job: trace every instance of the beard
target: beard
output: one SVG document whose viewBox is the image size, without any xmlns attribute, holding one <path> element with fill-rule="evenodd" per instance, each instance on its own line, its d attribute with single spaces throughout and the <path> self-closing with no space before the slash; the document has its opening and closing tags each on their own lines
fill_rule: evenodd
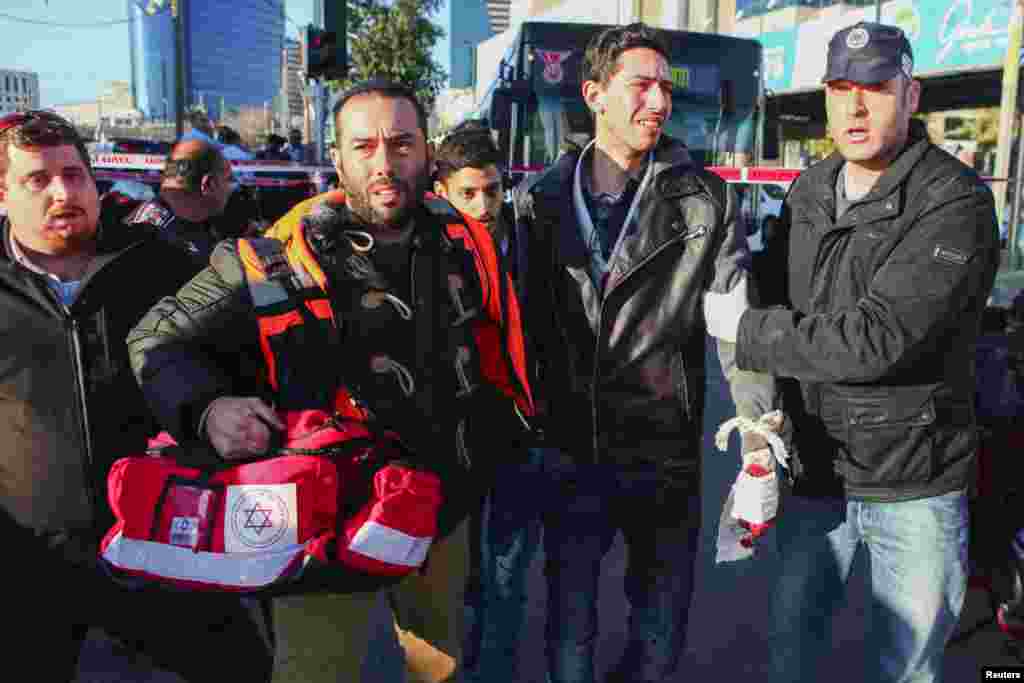
<svg viewBox="0 0 1024 683">
<path fill-rule="evenodd" d="M 382 210 L 373 206 L 369 190 L 371 183 L 361 186 L 339 169 L 339 184 L 345 194 L 349 209 L 353 215 L 365 223 L 370 232 L 382 229 L 386 231 L 399 231 L 405 226 L 414 207 L 421 201 L 429 186 L 429 177 L 425 168 L 410 180 L 393 177 L 388 181 L 400 189 L 405 200 L 404 205 L 397 209 Z"/>
<path fill-rule="evenodd" d="M 66 230 L 49 229 L 46 225 L 29 239 L 25 240 L 24 245 L 43 255 L 57 257 L 69 257 L 94 251 L 99 226 L 87 216 L 83 216 L 78 220 L 78 224 Z"/>
<path fill-rule="evenodd" d="M 48 253 L 54 256 L 69 256 L 81 254 L 90 253 L 95 250 L 96 228 L 88 231 L 75 232 L 66 236 L 55 236 L 47 239 Z"/>
</svg>

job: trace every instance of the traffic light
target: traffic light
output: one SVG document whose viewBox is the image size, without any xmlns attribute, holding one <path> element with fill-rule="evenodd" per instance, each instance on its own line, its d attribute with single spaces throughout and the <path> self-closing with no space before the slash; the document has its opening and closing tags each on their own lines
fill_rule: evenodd
<svg viewBox="0 0 1024 683">
<path fill-rule="evenodd" d="M 322 78 L 331 79 L 341 79 L 347 74 L 347 41 L 346 0 L 325 0 L 324 5 L 324 29 L 310 25 L 306 27 L 304 44 L 305 58 L 304 62 L 307 78 L 312 79 Z"/>
</svg>

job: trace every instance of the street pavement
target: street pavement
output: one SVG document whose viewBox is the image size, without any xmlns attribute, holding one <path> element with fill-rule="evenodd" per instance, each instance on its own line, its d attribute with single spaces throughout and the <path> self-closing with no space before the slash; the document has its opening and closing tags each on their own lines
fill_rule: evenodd
<svg viewBox="0 0 1024 683">
<path fill-rule="evenodd" d="M 737 473 L 739 462 L 735 436 L 729 454 L 720 454 L 711 443 L 718 425 L 735 413 L 713 347 L 709 343 L 703 479 L 704 487 L 702 549 L 697 561 L 695 593 L 690 615 L 688 646 L 674 683 L 693 682 L 763 680 L 767 670 L 767 596 L 778 567 L 769 532 L 755 559 L 732 564 L 714 565 L 714 546 L 717 524 L 726 494 Z M 849 587 L 847 603 L 838 616 L 827 670 L 830 683 L 863 683 L 867 680 L 864 665 L 873 656 L 864 650 L 864 636 L 870 629 L 863 558 L 858 558 Z M 625 565 L 625 551 L 620 535 L 604 563 L 599 607 L 600 627 L 596 667 L 601 674 L 611 669 L 623 648 L 629 609 L 621 588 Z M 91 636 L 83 652 L 77 683 L 135 682 L 140 683 L 180 683 L 178 676 L 155 669 L 117 649 L 115 645 L 97 633 Z M 947 647 L 945 683 L 974 683 L 983 665 L 1024 665 L 991 622 L 966 639 Z M 543 640 L 546 592 L 542 572 L 542 555 L 538 555 L 531 568 L 530 591 L 517 683 L 544 683 Z M 364 683 L 401 683 L 403 676 L 401 657 L 384 604 L 380 602 L 377 614 L 378 629 L 364 662 Z M 991 617 L 985 592 L 971 588 L 958 633 Z"/>
</svg>

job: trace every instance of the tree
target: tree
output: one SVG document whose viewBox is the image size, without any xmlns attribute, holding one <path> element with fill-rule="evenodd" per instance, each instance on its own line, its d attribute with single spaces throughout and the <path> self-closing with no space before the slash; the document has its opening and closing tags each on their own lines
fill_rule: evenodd
<svg viewBox="0 0 1024 683">
<path fill-rule="evenodd" d="M 383 77 L 412 86 L 428 111 L 432 109 L 434 100 L 446 81 L 447 75 L 441 66 L 432 59 L 431 50 L 438 40 L 444 36 L 445 31 L 429 19 L 439 11 L 443 0 L 348 0 L 348 37 L 349 69 L 348 78 L 328 83 L 331 90 L 344 89 L 359 81 L 374 77 Z"/>
</svg>

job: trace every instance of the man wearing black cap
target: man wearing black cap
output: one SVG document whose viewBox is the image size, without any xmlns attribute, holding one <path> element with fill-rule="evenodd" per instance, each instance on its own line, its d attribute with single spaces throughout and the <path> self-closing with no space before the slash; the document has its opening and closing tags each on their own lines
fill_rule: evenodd
<svg viewBox="0 0 1024 683">
<path fill-rule="evenodd" d="M 752 309 L 738 292 L 705 295 L 705 312 L 712 335 L 736 342 L 736 362 L 741 369 L 775 373 L 784 389 L 786 414 L 793 419 L 796 453 L 777 528 L 783 567 L 773 600 L 772 666 L 777 682 L 817 681 L 816 656 L 830 650 L 831 624 L 858 549 L 869 553 L 872 637 L 868 652 L 879 653 L 863 680 L 924 683 L 940 680 L 944 648 L 955 628 L 966 592 L 968 527 L 966 491 L 975 460 L 974 347 L 998 263 L 998 234 L 992 194 L 973 170 L 928 141 L 923 124 L 911 118 L 918 106 L 921 86 L 914 79 L 911 45 L 900 29 L 875 23 L 861 23 L 838 32 L 830 42 L 824 82 L 829 131 L 838 151 L 800 175 L 786 199 L 781 219 L 790 233 L 788 260 L 788 308 Z"/>
<path fill-rule="evenodd" d="M 275 432 L 284 428 L 278 411 L 358 407 L 370 429 L 399 434 L 412 467 L 431 471 L 440 478 L 442 499 L 435 535 L 424 540 L 381 530 L 390 548 L 411 549 L 398 559 L 411 571 L 399 582 L 378 575 L 352 577 L 351 592 L 306 592 L 272 599 L 275 640 L 274 683 L 359 682 L 378 598 L 375 590 L 386 587 L 410 683 L 439 683 L 459 678 L 462 598 L 468 571 L 467 515 L 487 489 L 487 462 L 495 442 L 517 442 L 528 429 L 525 416 L 533 411 L 522 365 L 514 377 L 491 374 L 497 359 L 504 361 L 503 334 L 488 317 L 498 293 L 497 280 L 477 268 L 482 252 L 462 218 L 447 202 L 425 203 L 430 158 L 426 140 L 426 114 L 410 88 L 387 81 L 367 81 L 345 92 L 333 107 L 339 145 L 333 160 L 344 190 L 302 201 L 271 228 L 272 239 L 225 240 L 215 248 L 208 267 L 173 297 L 166 298 L 137 325 L 129 341 L 134 371 L 160 422 L 179 440 L 201 436 L 227 461 L 265 454 Z M 215 353 L 254 349 L 265 360 L 262 383 L 251 382 L 253 365 L 235 370 L 214 364 Z M 269 279 L 288 282 L 289 296 L 273 299 L 258 288 Z"/>
</svg>

